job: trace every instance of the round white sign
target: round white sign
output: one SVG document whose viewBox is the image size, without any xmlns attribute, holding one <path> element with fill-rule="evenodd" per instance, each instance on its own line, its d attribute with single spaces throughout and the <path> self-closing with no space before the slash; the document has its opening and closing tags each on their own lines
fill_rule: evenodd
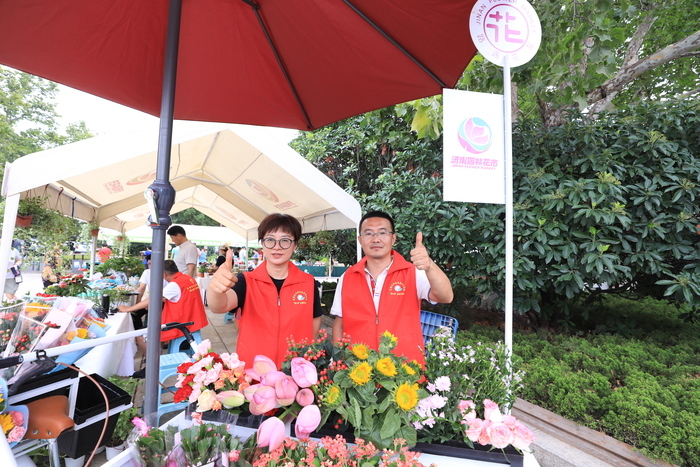
<svg viewBox="0 0 700 467">
<path fill-rule="evenodd" d="M 538 49 L 541 41 L 541 25 L 537 14 L 531 5 L 525 0 L 478 0 L 472 10 L 470 18 L 470 33 L 473 41 L 479 52 L 489 61 L 500 66 L 504 65 L 504 57 L 508 56 L 509 66 L 514 67 L 525 64 L 534 56 Z"/>
</svg>

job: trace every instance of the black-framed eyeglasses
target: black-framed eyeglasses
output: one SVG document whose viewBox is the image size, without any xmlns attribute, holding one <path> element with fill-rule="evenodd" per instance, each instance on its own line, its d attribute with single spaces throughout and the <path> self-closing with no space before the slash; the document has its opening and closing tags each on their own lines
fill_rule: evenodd
<svg viewBox="0 0 700 467">
<path fill-rule="evenodd" d="M 290 248 L 294 242 L 293 240 L 288 238 L 284 238 L 277 240 L 271 237 L 267 237 L 262 240 L 262 244 L 265 248 L 272 249 L 278 244 L 280 248 L 285 250 Z"/>
<path fill-rule="evenodd" d="M 391 235 L 395 233 L 391 231 L 384 231 L 374 232 L 366 231 L 368 232 L 363 232 L 359 234 L 360 236 L 365 238 L 367 239 L 371 239 L 375 237 L 377 235 L 379 239 L 384 240 L 386 239 Z"/>
</svg>

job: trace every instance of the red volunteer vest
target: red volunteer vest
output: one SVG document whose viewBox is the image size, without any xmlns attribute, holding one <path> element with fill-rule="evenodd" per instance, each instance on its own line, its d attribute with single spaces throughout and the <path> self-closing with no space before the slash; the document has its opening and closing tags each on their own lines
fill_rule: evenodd
<svg viewBox="0 0 700 467">
<path fill-rule="evenodd" d="M 292 337 L 297 343 L 303 339 L 313 339 L 313 306 L 315 285 L 313 276 L 302 271 L 290 262 L 288 275 L 278 295 L 276 287 L 266 269 L 266 261 L 251 272 L 244 273 L 246 281 L 246 296 L 239 327 L 239 334 L 236 351 L 240 360 L 245 362 L 247 368 L 252 367 L 253 360 L 256 355 L 263 355 L 273 360 L 279 368 L 284 360 L 288 347 L 287 340 Z"/>
<path fill-rule="evenodd" d="M 181 293 L 180 299 L 174 303 L 166 299 L 162 314 L 161 321 L 163 324 L 171 322 L 193 322 L 195 323 L 187 328 L 192 332 L 198 330 L 208 325 L 208 321 L 199 288 L 194 278 L 188 275 L 179 272 L 174 275 L 173 281 L 180 287 Z M 182 336 L 182 332 L 176 329 L 161 332 L 160 342 L 168 341 L 178 337 Z"/>
<path fill-rule="evenodd" d="M 393 250 L 393 260 L 381 291 L 378 313 L 375 309 L 371 293 L 368 286 L 365 271 L 366 257 L 346 271 L 343 279 L 342 300 L 342 313 L 343 331 L 351 336 L 351 342 L 362 342 L 374 349 L 378 349 L 381 335 L 388 330 L 398 338 L 398 344 L 392 353 L 404 356 L 408 359 L 424 363 L 422 331 L 420 321 L 420 300 L 417 296 L 415 266 Z"/>
</svg>

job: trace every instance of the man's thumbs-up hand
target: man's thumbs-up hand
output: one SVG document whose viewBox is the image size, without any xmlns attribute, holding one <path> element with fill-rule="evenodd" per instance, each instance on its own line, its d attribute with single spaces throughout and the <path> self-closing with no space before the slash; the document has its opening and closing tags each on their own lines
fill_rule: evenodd
<svg viewBox="0 0 700 467">
<path fill-rule="evenodd" d="M 415 247 L 411 250 L 410 255 L 411 262 L 420 270 L 424 270 L 425 271 L 429 270 L 433 263 L 428 254 L 427 250 L 423 244 L 423 236 L 421 231 L 416 234 L 416 240 Z"/>
<path fill-rule="evenodd" d="M 217 270 L 212 278 L 208 289 L 218 293 L 226 293 L 237 281 L 237 277 L 232 273 L 233 263 L 233 251 L 229 248 L 227 252 L 225 261 Z"/>
</svg>

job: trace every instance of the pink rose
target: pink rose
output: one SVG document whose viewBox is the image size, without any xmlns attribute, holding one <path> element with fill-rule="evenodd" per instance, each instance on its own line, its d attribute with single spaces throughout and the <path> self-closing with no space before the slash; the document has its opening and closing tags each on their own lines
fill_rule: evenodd
<svg viewBox="0 0 700 467">
<path fill-rule="evenodd" d="M 501 413 L 497 404 L 489 399 L 484 399 L 484 419 L 488 421 L 496 423 L 503 421 Z"/>
<path fill-rule="evenodd" d="M 262 415 L 268 412 L 274 408 L 278 407 L 275 389 L 268 386 L 261 386 L 253 395 L 249 405 L 249 411 L 255 415 Z"/>
<path fill-rule="evenodd" d="M 461 400 L 458 405 L 458 409 L 459 411 L 465 419 L 472 419 L 477 417 L 475 409 L 475 405 L 473 401 L 467 400 Z"/>
<path fill-rule="evenodd" d="M 507 414 L 503 414 L 502 417 L 503 419 L 503 423 L 508 427 L 512 429 L 514 429 L 513 428 L 517 422 L 517 421 L 516 417 Z"/>
<path fill-rule="evenodd" d="M 468 425 L 468 429 L 464 431 L 466 435 L 472 442 L 477 442 L 483 430 L 485 424 L 484 420 L 477 418 L 472 418 L 465 420 Z"/>
<path fill-rule="evenodd" d="M 491 444 L 489 433 L 487 429 L 491 424 L 492 423 L 488 421 L 484 421 L 483 423 L 481 432 L 477 441 L 480 445 L 486 445 Z"/>
<path fill-rule="evenodd" d="M 299 389 L 293 378 L 289 376 L 285 376 L 284 378 L 278 379 L 274 385 L 278 404 L 282 406 L 290 406 L 295 400 L 296 395 Z"/>
<path fill-rule="evenodd" d="M 291 374 L 297 384 L 302 388 L 307 388 L 315 385 L 318 381 L 318 374 L 316 368 L 312 363 L 305 359 L 300 357 L 296 357 L 291 360 Z"/>
<path fill-rule="evenodd" d="M 314 394 L 312 390 L 307 388 L 303 388 L 296 395 L 296 400 L 303 408 L 313 403 L 315 398 Z"/>
<path fill-rule="evenodd" d="M 296 437 L 302 439 L 309 438 L 309 435 L 319 426 L 321 419 L 321 414 L 317 405 L 308 405 L 301 410 L 296 420 L 295 429 Z"/>
<path fill-rule="evenodd" d="M 267 446 L 270 452 L 274 450 L 281 445 L 286 435 L 284 423 L 278 417 L 271 417 L 261 423 L 257 433 L 257 443 L 258 447 L 263 447 Z"/>
<path fill-rule="evenodd" d="M 502 422 L 493 423 L 485 429 L 490 439 L 491 443 L 495 448 L 502 449 L 506 447 L 513 442 L 513 431 Z"/>
<path fill-rule="evenodd" d="M 223 404 L 227 408 L 231 408 L 240 406 L 246 401 L 245 396 L 241 392 L 233 390 L 227 390 L 216 394 L 217 400 Z"/>
<path fill-rule="evenodd" d="M 513 435 L 513 440 L 511 444 L 517 449 L 521 450 L 525 450 L 529 448 L 530 444 L 535 441 L 535 436 L 533 432 L 519 422 L 516 422 L 512 429 Z"/>
</svg>

